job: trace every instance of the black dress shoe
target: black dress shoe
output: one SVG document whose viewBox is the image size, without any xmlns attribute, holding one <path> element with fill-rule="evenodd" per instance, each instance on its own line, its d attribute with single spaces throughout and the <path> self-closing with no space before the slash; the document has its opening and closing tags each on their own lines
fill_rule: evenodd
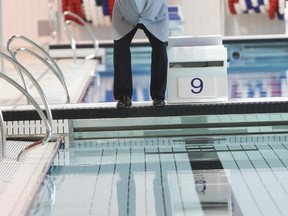
<svg viewBox="0 0 288 216">
<path fill-rule="evenodd" d="M 162 99 L 153 99 L 153 106 L 156 107 L 164 107 L 165 105 L 165 101 Z"/>
<path fill-rule="evenodd" d="M 127 108 L 131 107 L 132 103 L 130 98 L 127 96 L 123 96 L 117 103 L 117 108 Z"/>
</svg>

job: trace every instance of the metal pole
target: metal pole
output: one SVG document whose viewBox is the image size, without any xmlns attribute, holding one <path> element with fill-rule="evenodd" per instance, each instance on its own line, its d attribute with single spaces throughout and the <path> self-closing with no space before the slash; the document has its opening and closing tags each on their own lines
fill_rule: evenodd
<svg viewBox="0 0 288 216">
<path fill-rule="evenodd" d="M 56 1 L 57 7 L 57 9 L 55 13 L 56 13 L 56 40 L 58 44 L 60 42 L 62 38 L 60 37 L 62 37 L 61 33 L 61 29 L 62 15 L 62 9 L 60 0 L 58 0 Z"/>
<path fill-rule="evenodd" d="M 1 110 L 0 111 L 0 138 L 1 138 L 0 142 L 1 146 L 0 151 L 1 155 L 0 156 L 1 159 L 4 159 L 6 152 L 6 145 L 5 130 L 5 126 L 4 121 Z M 0 50 L 2 53 L 3 49 L 3 45 L 2 40 L 3 42 L 2 31 L 3 22 L 2 7 L 2 0 L 0 0 Z M 1 70 L 0 72 L 4 73 L 4 61 L 2 57 L 1 59 Z"/>
<path fill-rule="evenodd" d="M 3 49 L 3 33 L 2 35 L 3 27 L 3 21 L 2 6 L 2 0 L 0 0 L 0 50 L 2 53 Z M 1 72 L 4 73 L 5 73 L 4 68 L 4 61 L 2 57 L 1 60 Z"/>
<path fill-rule="evenodd" d="M 1 110 L 0 111 L 0 146 L 1 144 L 0 149 L 1 156 L 0 154 L 0 159 L 4 159 L 6 155 L 6 140 L 5 131 L 6 133 L 5 125 L 3 117 Z"/>
</svg>

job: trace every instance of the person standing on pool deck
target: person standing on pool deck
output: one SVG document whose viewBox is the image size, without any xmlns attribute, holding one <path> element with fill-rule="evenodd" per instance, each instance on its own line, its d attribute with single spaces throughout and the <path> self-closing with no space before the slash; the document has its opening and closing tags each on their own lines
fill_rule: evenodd
<svg viewBox="0 0 288 216">
<path fill-rule="evenodd" d="M 114 64 L 114 98 L 119 101 L 117 103 L 117 108 L 126 108 L 132 105 L 131 101 L 133 89 L 132 79 L 131 58 L 130 46 L 132 40 L 138 29 L 142 29 L 147 37 L 152 48 L 151 59 L 151 69 L 150 92 L 154 107 L 161 107 L 165 106 L 165 96 L 167 80 L 167 76 L 168 60 L 167 56 L 166 43 L 168 39 L 168 10 L 166 0 L 116 0 L 114 4 L 112 18 L 114 46 L 114 54 L 113 58 Z"/>
</svg>

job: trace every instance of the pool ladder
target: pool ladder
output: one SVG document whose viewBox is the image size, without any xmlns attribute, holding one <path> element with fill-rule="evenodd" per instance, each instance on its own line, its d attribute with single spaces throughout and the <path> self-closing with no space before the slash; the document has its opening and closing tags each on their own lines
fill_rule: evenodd
<svg viewBox="0 0 288 216">
<path fill-rule="evenodd" d="M 63 27 L 64 32 L 66 35 L 70 43 L 72 51 L 73 59 L 74 63 L 75 62 L 77 58 L 77 51 L 76 53 L 77 46 L 76 41 L 75 30 L 74 28 L 79 26 L 83 27 L 83 29 L 87 34 L 92 41 L 92 42 L 95 52 L 85 57 L 86 60 L 91 59 L 98 56 L 100 50 L 99 47 L 99 41 L 96 36 L 92 27 L 81 17 L 75 13 L 74 13 L 70 11 L 66 11 L 62 12 L 61 4 L 59 0 L 56 3 L 56 9 L 52 7 L 55 6 L 55 2 L 51 0 L 49 0 L 48 3 L 48 8 L 50 25 L 51 25 L 53 33 L 52 32 L 54 38 L 55 37 L 59 43 L 60 39 L 61 29 Z M 69 26 L 72 27 L 72 32 L 69 27 Z"/>
<path fill-rule="evenodd" d="M 18 83 L 3 72 L 4 71 L 0 72 L 0 77 L 5 80 L 19 90 L 27 99 L 29 104 L 33 105 L 35 108 L 46 128 L 46 133 L 45 137 L 30 144 L 20 151 L 17 157 L 17 161 L 21 160 L 27 152 L 44 144 L 50 141 L 52 137 L 52 122 L 53 120 L 50 106 L 43 90 L 37 81 L 34 77 L 23 65 L 19 63 L 16 57 L 19 52 L 23 51 L 35 57 L 47 66 L 55 75 L 62 85 L 65 90 L 67 96 L 66 101 L 68 104 L 70 101 L 70 97 L 68 87 L 64 76 L 62 72 L 56 63 L 49 55 L 45 50 L 29 39 L 24 36 L 20 35 L 14 35 L 8 40 L 7 47 L 9 54 L 10 52 L 11 57 L 7 55 L 0 51 L 0 58 L 1 58 L 13 64 L 13 65 L 19 74 L 23 83 L 23 86 Z M 46 60 L 42 57 L 33 51 L 29 49 L 25 48 L 20 48 L 15 51 L 12 50 L 11 43 L 16 39 L 21 39 L 27 42 L 34 47 L 38 48 L 43 55 L 51 62 L 51 64 Z M 3 116 L 1 110 L 0 111 L 0 148 L 1 152 L 0 159 L 4 159 L 6 155 L 6 146 L 5 125 Z M 25 74 L 33 84 L 37 90 L 40 96 L 44 106 L 45 113 L 40 106 L 30 93 L 24 74 Z"/>
</svg>

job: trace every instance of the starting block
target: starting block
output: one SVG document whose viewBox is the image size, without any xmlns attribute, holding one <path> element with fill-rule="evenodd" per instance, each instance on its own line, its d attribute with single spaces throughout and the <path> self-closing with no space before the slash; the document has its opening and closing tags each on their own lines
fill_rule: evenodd
<svg viewBox="0 0 288 216">
<path fill-rule="evenodd" d="M 199 102 L 228 101 L 227 68 L 227 50 L 222 43 L 222 36 L 208 36 L 184 37 L 170 37 L 168 40 L 168 58 L 169 62 L 167 84 L 167 103 L 174 104 Z"/>
</svg>

